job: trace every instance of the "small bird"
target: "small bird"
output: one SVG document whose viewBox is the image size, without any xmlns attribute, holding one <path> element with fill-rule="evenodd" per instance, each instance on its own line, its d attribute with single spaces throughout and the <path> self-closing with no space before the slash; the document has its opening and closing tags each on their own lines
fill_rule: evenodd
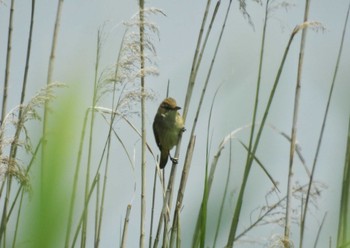
<svg viewBox="0 0 350 248">
<path fill-rule="evenodd" d="M 159 165 L 162 170 L 165 167 L 169 157 L 175 163 L 177 163 L 177 159 L 170 156 L 170 151 L 178 142 L 180 133 L 185 131 L 184 124 L 184 120 L 177 110 L 181 109 L 173 98 L 170 97 L 163 100 L 159 107 L 154 119 L 153 126 L 153 130 L 156 142 L 160 150 L 161 154 L 160 161 Z"/>
</svg>

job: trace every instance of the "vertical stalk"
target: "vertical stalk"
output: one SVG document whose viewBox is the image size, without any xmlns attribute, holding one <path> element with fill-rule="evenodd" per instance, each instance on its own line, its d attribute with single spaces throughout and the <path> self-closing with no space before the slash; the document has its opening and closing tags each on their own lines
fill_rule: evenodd
<svg viewBox="0 0 350 248">
<path fill-rule="evenodd" d="M 100 58 L 101 40 L 101 34 L 99 29 L 97 40 L 96 58 L 95 65 L 94 79 L 93 92 L 93 96 L 91 108 L 90 131 L 89 136 L 88 159 L 87 164 L 87 168 L 85 182 L 85 188 L 84 209 L 84 213 L 82 227 L 81 243 L 81 247 L 85 247 L 86 245 L 87 221 L 88 223 L 88 206 L 90 178 L 91 158 L 92 154 L 93 134 L 95 116 L 95 112 L 94 110 L 96 105 L 97 93 L 97 84 L 98 80 L 99 62 Z"/>
<path fill-rule="evenodd" d="M 248 160 L 250 155 L 251 155 L 251 151 L 253 142 L 255 127 L 256 117 L 257 115 L 259 98 L 260 90 L 261 79 L 262 69 L 264 54 L 265 42 L 266 36 L 266 32 L 268 16 L 269 0 L 266 1 L 265 14 L 262 36 L 261 44 L 260 53 L 259 65 L 257 82 L 255 100 L 253 113 L 252 122 L 252 126 L 250 134 L 248 150 L 247 156 L 247 160 Z"/>
<path fill-rule="evenodd" d="M 291 213 L 292 203 L 291 205 L 292 197 L 292 189 L 293 167 L 294 155 L 295 151 L 296 141 L 297 126 L 300 98 L 301 81 L 302 71 L 304 56 L 304 52 L 307 29 L 302 29 L 301 39 L 298 66 L 296 88 L 295 93 L 293 117 L 291 135 L 290 149 L 288 178 L 287 187 L 286 215 L 285 229 L 284 232 L 285 246 L 289 247 L 290 242 L 289 241 L 290 233 L 291 217 Z M 305 5 L 304 18 L 304 22 L 308 21 L 308 16 L 309 10 L 310 0 L 306 0 Z"/>
<path fill-rule="evenodd" d="M 12 46 L 12 38 L 13 24 L 14 6 L 15 0 L 11 0 L 10 14 L 9 19 L 8 40 L 7 45 L 6 66 L 5 70 L 5 74 L 3 94 L 2 108 L 1 112 L 0 127 L 3 123 L 4 119 L 6 115 L 6 111 L 8 91 L 8 87 L 10 71 L 11 56 Z M 12 178 L 10 174 L 4 181 L 5 184 L 5 180 L 7 182 L 6 193 L 4 203 L 4 207 L 2 213 L 1 223 L 0 228 L 0 244 L 5 233 L 7 221 L 7 210 L 9 202 L 11 183 L 12 185 Z M 3 140 L 3 134 L 4 133 L 0 132 L 0 144 L 2 144 Z M 0 155 L 2 154 L 1 145 L 0 146 Z M 11 164 L 11 157 L 10 159 L 10 163 L 8 165 L 10 168 Z"/>
<path fill-rule="evenodd" d="M 140 55 L 140 59 L 141 81 L 141 137 L 142 141 L 141 146 L 141 210 L 140 233 L 140 243 L 138 247 L 143 248 L 145 244 L 145 228 L 146 202 L 145 198 L 146 188 L 146 174 L 145 176 L 146 168 L 146 157 L 145 159 L 146 151 L 146 145 L 145 110 L 145 69 L 144 46 L 144 38 L 145 33 L 144 22 L 144 0 L 139 0 L 139 23 Z"/>
<path fill-rule="evenodd" d="M 152 234 L 153 230 L 154 214 L 155 199 L 156 189 L 157 173 L 157 167 L 155 166 L 154 180 L 153 187 L 152 201 L 151 214 L 150 230 L 149 241 L 149 248 L 153 247 L 152 246 Z M 157 160 L 158 162 L 158 159 Z"/>
<path fill-rule="evenodd" d="M 346 244 L 347 238 L 349 238 L 350 237 L 349 226 L 349 213 L 350 205 L 349 207 L 350 201 L 349 202 L 350 195 L 349 197 L 350 185 L 350 117 L 349 120 L 348 126 L 347 145 L 345 158 L 343 174 L 342 187 L 340 206 L 339 216 L 338 223 L 338 232 L 337 243 L 336 247 L 341 247 L 341 246 Z"/>
<path fill-rule="evenodd" d="M 124 222 L 123 231 L 122 236 L 121 243 L 120 247 L 123 248 L 127 247 L 126 246 L 126 239 L 128 231 L 129 223 L 129 219 L 132 205 L 128 204 L 125 217 Z"/>
<path fill-rule="evenodd" d="M 56 50 L 58 35 L 60 24 L 62 9 L 64 0 L 58 0 L 58 4 L 57 9 L 52 42 L 50 55 L 48 67 L 47 81 L 46 84 L 48 85 L 53 82 L 52 81 L 52 77 L 54 69 L 55 59 Z M 41 185 L 46 185 L 45 184 L 45 170 L 46 160 L 45 153 L 47 142 L 47 137 L 48 108 L 48 104 L 46 101 L 44 108 L 43 127 L 42 138 L 43 136 L 42 143 L 41 165 Z M 44 187 L 42 186 L 41 189 L 41 194 L 43 194 Z"/>
<path fill-rule="evenodd" d="M 315 172 L 317 160 L 321 145 L 323 137 L 326 122 L 331 99 L 336 79 L 342 53 L 344 41 L 349 15 L 350 8 L 350 4 L 349 4 L 344 25 L 341 41 L 339 49 L 336 63 L 332 81 L 327 103 L 323 120 L 322 124 L 319 138 L 317 146 L 313 163 L 311 173 L 309 180 L 308 188 L 306 197 L 304 211 L 302 216 L 301 229 L 301 235 L 300 248 L 302 248 L 302 244 L 303 240 L 302 240 L 304 233 L 304 229 L 306 218 L 309 201 L 311 188 L 313 181 L 313 177 Z"/>
<path fill-rule="evenodd" d="M 68 217 L 66 233 L 65 244 L 65 248 L 69 248 L 70 235 L 73 219 L 73 213 L 74 209 L 76 192 L 77 190 L 78 178 L 80 170 L 81 164 L 82 153 L 84 141 L 88 115 L 89 114 L 89 110 L 85 111 L 85 116 L 83 122 L 78 153 L 77 160 L 75 167 L 74 177 L 73 181 L 72 192 L 70 200 L 69 212 Z"/>
<path fill-rule="evenodd" d="M 12 46 L 12 40 L 13 22 L 14 8 L 15 0 L 11 0 L 10 14 L 9 19 L 8 39 L 7 45 L 6 64 L 5 72 L 4 85 L 3 93 L 2 108 L 1 113 L 0 126 L 3 122 L 6 114 L 7 98 L 8 94 L 8 87 L 10 71 L 11 56 Z M 2 141 L 2 137 L 0 137 L 0 142 Z M 1 155 L 1 150 L 0 153 Z"/>
</svg>

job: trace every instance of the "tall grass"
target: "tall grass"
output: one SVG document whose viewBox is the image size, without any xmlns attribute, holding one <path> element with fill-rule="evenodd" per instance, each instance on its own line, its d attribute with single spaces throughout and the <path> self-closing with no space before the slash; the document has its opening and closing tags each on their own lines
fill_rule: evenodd
<svg viewBox="0 0 350 248">
<path fill-rule="evenodd" d="M 269 37 L 269 18 L 272 11 L 277 11 L 273 0 L 263 1 L 260 51 L 256 59 L 258 65 L 251 111 L 251 122 L 236 129 L 223 137 L 215 153 L 210 152 L 214 142 L 212 134 L 214 115 L 225 114 L 214 103 L 218 90 L 214 94 L 210 109 L 206 109 L 208 90 L 212 85 L 216 62 L 221 59 L 220 53 L 235 2 L 206 1 L 203 11 L 189 71 L 187 87 L 181 87 L 185 100 L 182 113 L 188 131 L 181 137 L 174 153 L 181 163 L 172 165 L 168 179 L 160 170 L 155 159 L 157 151 L 152 149 L 151 135 L 147 135 L 147 121 L 155 111 L 146 109 L 147 101 L 154 98 L 150 76 L 158 76 L 155 37 L 159 38 L 157 25 L 152 20 L 152 15 L 165 15 L 161 10 L 148 7 L 143 0 L 139 0 L 137 13 L 123 25 L 125 32 L 121 38 L 114 64 L 108 67 L 102 67 L 105 51 L 104 45 L 109 32 L 104 25 L 97 32 L 93 78 L 89 82 L 91 94 L 88 105 L 79 110 L 80 100 L 77 91 L 67 95 L 68 89 L 62 89 L 56 104 L 49 103 L 56 98 L 58 88 L 62 88 L 63 84 L 54 82 L 55 56 L 65 54 L 57 49 L 58 36 L 63 7 L 63 0 L 58 1 L 54 23 L 46 84 L 36 95 L 28 96 L 27 92 L 32 48 L 36 1 L 31 1 L 29 31 L 23 71 L 24 75 L 17 107 L 8 107 L 9 99 L 16 96 L 8 95 L 9 77 L 12 72 L 11 59 L 13 39 L 15 0 L 10 5 L 7 43 L 3 46 L 6 53 L 2 98 L 0 135 L 1 177 L 0 201 L 1 205 L 0 247 L 18 247 L 24 243 L 25 247 L 102 247 L 109 232 L 115 236 L 119 229 L 120 236 L 113 246 L 130 247 L 138 243 L 138 247 L 191 247 L 236 247 L 249 233 L 263 225 L 268 229 L 278 223 L 282 224 L 283 234 L 264 243 L 274 247 L 291 247 L 298 242 L 300 248 L 305 244 L 307 236 L 316 236 L 314 246 L 319 248 L 323 229 L 329 213 L 324 215 L 319 228 L 307 229 L 306 217 L 310 214 L 312 201 L 319 198 L 324 185 L 315 180 L 315 171 L 325 130 L 331 100 L 343 51 L 350 7 L 348 9 L 328 99 L 311 171 L 308 175 L 307 182 L 295 182 L 293 171 L 295 153 L 305 163 L 297 140 L 298 112 L 302 108 L 301 91 L 302 71 L 307 29 L 324 29 L 320 23 L 308 21 L 308 14 L 311 9 L 310 1 L 305 1 L 304 20 L 292 30 L 288 37 L 269 92 L 266 104 L 261 104 L 265 88 L 264 77 L 268 52 L 266 42 Z M 265 141 L 262 137 L 272 125 L 267 125 L 277 96 L 286 64 L 290 63 L 289 56 L 294 52 L 291 48 L 300 31 L 301 36 L 294 102 L 293 118 L 290 137 L 274 128 L 271 131 L 285 137 L 289 144 L 288 181 L 281 188 L 276 177 L 258 151 Z M 248 226 L 243 225 L 245 218 L 242 209 L 252 207 L 245 205 L 252 169 L 256 163 L 273 188 L 266 192 L 266 201 L 262 207 L 256 202 L 256 208 L 260 210 L 259 215 L 251 220 Z M 345 247 L 349 245 L 349 133 L 344 165 L 337 242 L 337 247 Z M 199 128 L 199 120 L 207 120 L 205 151 L 204 178 L 201 185 L 192 185 L 191 179 L 197 176 L 190 173 L 199 150 L 198 135 L 205 135 Z M 194 227 L 191 240 L 186 239 L 183 208 L 187 204 L 185 195 L 190 192 L 190 187 L 201 194 L 201 201 L 188 203 L 196 205 L 198 210 L 193 212 Z M 124 166 L 129 167 L 132 174 L 127 178 L 132 186 L 127 204 L 120 201 L 120 196 L 110 193 L 110 181 L 117 181 L 126 175 L 114 175 L 115 171 L 123 171 Z M 111 198 L 123 206 L 119 226 L 114 218 L 112 231 L 106 209 Z M 245 1 L 239 0 L 239 9 L 250 25 L 257 27 Z M 218 204 L 213 196 L 213 183 L 222 181 L 222 192 Z M 151 187 L 146 173 L 154 167 L 153 197 L 146 197 Z M 295 226 L 291 213 L 301 200 L 301 215 Z M 244 150 L 245 162 L 234 159 L 237 152 L 235 142 Z M 243 174 L 239 176 L 238 188 L 232 188 L 233 173 L 239 173 L 238 168 L 243 168 Z M 42 121 L 43 128 L 41 133 L 31 129 L 31 121 Z M 218 213 L 214 223 L 209 222 L 212 204 L 217 205 Z M 131 147 L 129 142 L 133 140 L 141 140 L 139 148 Z M 220 161 L 229 143 L 228 161 Z M 219 166 L 224 166 L 225 178 L 220 178 Z M 199 91 L 197 105 L 193 104 L 197 87 Z M 129 130 L 127 140 L 121 132 L 122 128 Z M 232 199 L 228 194 L 234 190 L 239 193 Z M 239 134 L 248 132 L 247 140 L 240 138 Z M 140 192 L 139 203 L 135 204 L 134 197 Z M 181 143 L 188 141 L 185 148 L 181 150 Z M 268 199 L 273 195 L 278 199 L 272 202 Z M 206 56 L 210 56 L 209 64 L 205 64 Z M 177 170 L 181 170 L 180 176 L 176 179 Z M 137 231 L 131 223 L 138 223 Z M 34 194 L 33 200 L 25 196 Z M 284 8 L 287 3 L 277 3 Z M 184 149 L 185 156 L 179 156 Z M 141 166 L 135 166 L 137 160 Z"/>
</svg>

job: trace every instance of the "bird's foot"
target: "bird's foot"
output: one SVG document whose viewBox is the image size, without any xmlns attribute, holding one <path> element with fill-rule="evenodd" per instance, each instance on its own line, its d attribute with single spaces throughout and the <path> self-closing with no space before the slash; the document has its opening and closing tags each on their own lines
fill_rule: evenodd
<svg viewBox="0 0 350 248">
<path fill-rule="evenodd" d="M 186 128 L 184 126 L 181 130 L 181 132 L 185 132 L 186 130 Z"/>
<path fill-rule="evenodd" d="M 170 156 L 170 160 L 175 164 L 178 164 L 178 158 L 174 158 Z"/>
</svg>

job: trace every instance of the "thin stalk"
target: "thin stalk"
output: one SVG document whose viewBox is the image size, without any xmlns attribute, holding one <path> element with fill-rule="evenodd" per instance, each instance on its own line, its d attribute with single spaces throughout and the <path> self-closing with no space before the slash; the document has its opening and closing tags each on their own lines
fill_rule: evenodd
<svg viewBox="0 0 350 248">
<path fill-rule="evenodd" d="M 99 214 L 98 223 L 97 234 L 96 238 L 95 247 L 98 247 L 99 245 L 100 236 L 102 223 L 104 206 L 105 196 L 107 181 L 108 170 L 111 145 L 111 136 L 113 128 L 113 124 L 116 117 L 116 111 L 115 112 L 111 113 L 110 117 L 110 121 L 108 134 L 107 141 L 107 154 L 106 158 L 105 171 L 103 183 L 102 196 Z M 111 109 L 113 109 L 115 104 L 116 92 L 116 88 L 118 77 L 119 69 L 119 65 L 121 54 L 122 48 L 124 45 L 124 41 L 126 32 L 124 32 L 124 33 L 121 44 L 119 50 L 116 66 L 114 75 L 113 90 L 113 94 L 112 98 Z M 117 111 L 118 105 L 119 107 L 120 97 L 119 99 L 115 108 Z M 121 142 L 122 146 L 124 146 L 125 145 Z M 124 91 L 124 87 L 123 89 L 121 95 Z"/>
<path fill-rule="evenodd" d="M 248 160 L 251 155 L 251 152 L 253 141 L 254 136 L 256 119 L 258 108 L 259 99 L 262 70 L 264 54 L 266 35 L 267 24 L 268 16 L 269 0 L 267 0 L 266 3 L 265 10 L 265 14 L 263 28 L 260 52 L 259 64 L 257 81 L 256 90 L 255 100 L 253 112 L 252 122 L 252 126 L 250 134 L 249 143 L 248 147 L 247 160 Z"/>
<path fill-rule="evenodd" d="M 319 247 L 317 245 L 319 240 L 320 234 L 324 224 L 325 220 L 327 216 L 327 212 L 325 213 L 319 228 L 317 234 L 314 245 L 314 248 L 315 248 Z"/>
<path fill-rule="evenodd" d="M 205 159 L 206 157 L 205 170 L 204 184 L 203 197 L 200 211 L 201 213 L 201 217 L 200 244 L 200 248 L 204 248 L 205 244 L 206 230 L 207 210 L 207 205 L 209 196 L 208 183 L 208 173 L 209 159 L 210 155 L 209 153 L 210 139 L 209 141 L 210 134 L 211 122 L 214 104 L 217 94 L 220 88 L 220 85 L 215 92 L 214 95 L 211 105 L 211 106 L 208 119 L 207 134 L 206 147 L 206 154 Z"/>
<path fill-rule="evenodd" d="M 156 248 L 158 247 L 159 240 L 160 238 L 161 232 L 163 225 L 164 219 L 168 218 L 168 214 L 169 214 L 167 210 L 168 210 L 167 206 L 168 198 L 170 194 L 169 195 L 167 191 L 163 200 L 163 206 L 161 214 L 159 218 L 157 231 L 153 247 Z"/>
<path fill-rule="evenodd" d="M 156 192 L 157 170 L 157 166 L 155 166 L 154 180 L 153 185 L 152 201 L 151 214 L 150 232 L 149 241 L 149 248 L 153 247 L 152 246 L 152 234 L 153 228 L 154 214 L 155 198 Z"/>
<path fill-rule="evenodd" d="M 66 232 L 65 244 L 65 248 L 69 248 L 70 234 L 72 226 L 73 215 L 75 202 L 77 188 L 79 172 L 80 172 L 81 163 L 82 153 L 84 142 L 86 128 L 88 115 L 90 111 L 88 109 L 85 113 L 85 117 L 84 117 L 82 130 L 80 140 L 79 148 L 78 153 L 73 182 L 72 194 L 71 195 L 69 211 Z"/>
<path fill-rule="evenodd" d="M 178 228 L 176 240 L 176 248 L 181 248 L 181 228 L 180 217 L 178 214 L 177 219 L 177 224 Z"/>
<path fill-rule="evenodd" d="M 216 228 L 213 244 L 212 248 L 213 247 L 217 247 L 216 244 L 220 228 L 222 219 L 223 209 L 225 204 L 227 193 L 229 183 L 230 179 L 231 172 L 232 158 L 232 141 L 230 138 L 229 160 L 228 169 L 227 174 L 224 191 L 223 195 L 219 212 L 218 222 Z"/>
<path fill-rule="evenodd" d="M 250 171 L 253 160 L 259 143 L 262 132 L 264 128 L 265 124 L 272 102 L 273 98 L 275 94 L 284 65 L 287 56 L 289 51 L 290 46 L 296 34 L 303 26 L 297 26 L 291 34 L 284 53 L 282 59 L 281 63 L 276 76 L 274 84 L 271 90 L 269 99 L 262 119 L 260 127 L 258 131 L 256 139 L 251 154 L 247 160 L 240 190 L 231 224 L 229 235 L 226 247 L 233 247 L 234 239 L 235 241 L 236 232 L 239 220 L 240 213 L 243 201 L 243 197 L 246 185 Z"/>
<path fill-rule="evenodd" d="M 140 24 L 139 24 L 140 58 L 141 82 L 141 140 L 142 138 L 141 147 L 141 200 L 140 237 L 140 242 L 139 247 L 142 248 L 145 246 L 145 230 L 146 208 L 146 165 L 146 122 L 145 117 L 146 113 L 145 104 L 145 76 L 144 72 L 145 68 L 144 39 L 145 39 L 144 14 L 144 0 L 139 0 L 139 20 Z"/>
<path fill-rule="evenodd" d="M 30 21 L 30 27 L 28 39 L 27 50 L 26 60 L 25 65 L 24 76 L 22 84 L 21 96 L 20 100 L 20 104 L 19 106 L 22 106 L 24 101 L 26 89 L 28 73 L 29 68 L 29 64 L 31 49 L 32 36 L 33 30 L 34 18 L 35 0 L 32 0 L 31 16 Z M 14 136 L 14 140 L 11 145 L 10 156 L 12 160 L 16 157 L 18 145 L 18 140 L 23 127 L 24 121 L 22 117 L 23 108 L 21 107 L 19 109 L 18 119 L 18 123 L 16 127 L 16 131 Z"/>
<path fill-rule="evenodd" d="M 171 233 L 170 244 L 170 248 L 172 248 L 174 244 L 177 231 L 178 228 L 177 221 L 179 217 L 181 207 L 182 209 L 182 204 L 188 176 L 189 172 L 189 168 L 191 164 L 192 160 L 193 152 L 195 144 L 195 138 L 194 134 L 191 138 L 187 148 L 187 151 L 184 163 L 184 167 L 182 173 L 182 175 L 178 192 L 177 197 L 176 204 L 177 202 L 174 212 L 173 223 L 173 227 Z"/>
<path fill-rule="evenodd" d="M 347 12 L 343 30 L 341 41 L 338 54 L 334 72 L 330 90 L 328 98 L 324 116 L 321 129 L 319 138 L 313 163 L 311 173 L 309 180 L 309 182 L 305 203 L 304 212 L 302 217 L 301 228 L 301 235 L 300 248 L 302 248 L 303 238 L 304 234 L 304 230 L 307 213 L 310 195 L 311 188 L 313 181 L 313 177 L 315 172 L 318 155 L 320 150 L 324 132 L 326 121 L 327 120 L 330 103 L 332 96 L 335 83 L 339 66 L 342 53 L 345 36 L 346 32 L 349 15 L 350 7 L 350 2 L 349 5 Z"/>
<path fill-rule="evenodd" d="M 95 210 L 95 222 L 94 239 L 94 247 L 97 248 L 99 244 L 99 230 L 98 232 L 99 226 L 99 211 L 100 193 L 100 179 L 97 183 L 96 189 L 96 193 Z M 102 207 L 101 208 L 102 210 Z"/>
<path fill-rule="evenodd" d="M 8 88 L 10 72 L 10 68 L 12 51 L 12 40 L 13 24 L 14 8 L 15 0 L 11 0 L 11 2 L 9 20 L 8 36 L 7 45 L 6 63 L 5 74 L 4 83 L 3 96 L 1 114 L 0 124 L 1 126 L 3 122 L 6 115 L 7 98 L 8 94 Z M 0 139 L 0 143 L 2 143 L 2 139 L 3 137 L 1 135 Z M 2 151 L 0 151 L 0 154 L 2 154 Z"/>
<path fill-rule="evenodd" d="M 0 127 L 3 123 L 4 119 L 6 115 L 6 111 L 8 91 L 9 78 L 10 74 L 10 70 L 12 46 L 12 36 L 13 26 L 14 6 L 15 0 L 11 0 L 10 14 L 9 19 L 8 39 L 7 46 L 6 63 L 5 74 L 2 105 L 0 124 Z M 10 175 L 4 180 L 4 184 L 6 180 L 7 184 L 6 193 L 4 203 L 0 227 L 0 244 L 2 240 L 4 234 L 5 235 L 7 219 L 7 210 L 10 196 L 12 180 L 12 176 Z M 4 143 L 3 142 L 3 132 L 0 132 L 0 144 Z M 0 156 L 2 153 L 1 147 L 0 149 Z M 7 166 L 11 166 L 11 157 L 10 160 L 10 164 Z"/>
<path fill-rule="evenodd" d="M 35 5 L 35 0 L 32 0 L 31 9 L 30 25 L 28 38 L 27 49 L 27 53 L 26 57 L 25 68 L 22 86 L 21 98 L 20 103 L 23 104 L 25 97 L 26 88 L 28 75 L 29 68 L 29 64 L 31 52 L 31 48 L 33 31 L 34 23 Z M 20 108 L 20 113 L 22 109 L 23 108 Z"/>
<path fill-rule="evenodd" d="M 185 122 L 187 115 L 189 109 L 190 101 L 192 97 L 192 94 L 198 70 L 201 60 L 198 60 L 199 51 L 204 32 L 204 29 L 206 22 L 209 10 L 211 4 L 211 0 L 207 0 L 207 4 L 204 13 L 198 38 L 197 41 L 195 52 L 192 63 L 190 76 L 189 79 L 185 101 L 183 113 L 183 118 Z M 203 54 L 203 49 L 206 47 L 202 47 L 202 52 Z"/>
<path fill-rule="evenodd" d="M 56 49 L 60 24 L 63 5 L 64 0 L 58 0 L 58 4 L 57 9 L 55 22 L 54 27 L 53 36 L 49 61 L 48 68 L 47 80 L 46 84 L 48 85 L 53 82 L 52 81 L 53 72 L 54 70 Z M 43 185 L 46 185 L 45 181 L 45 170 L 46 160 L 45 153 L 47 142 L 48 108 L 48 102 L 46 102 L 44 107 L 43 126 L 43 130 L 42 134 L 43 140 L 42 144 L 41 165 L 41 193 L 43 196 L 43 192 L 44 188 Z"/>
<path fill-rule="evenodd" d="M 163 219 L 164 223 L 163 238 L 162 248 L 167 248 L 168 246 L 168 241 L 169 243 L 168 236 L 168 227 L 167 223 L 169 222 L 169 211 L 166 211 Z"/>
<path fill-rule="evenodd" d="M 235 241 L 247 234 L 247 233 L 255 227 L 266 217 L 275 209 L 285 200 L 286 200 L 286 196 L 285 196 L 276 203 L 270 207 L 268 209 L 265 213 L 261 214 L 258 219 L 257 219 L 248 227 L 235 237 Z"/>
<path fill-rule="evenodd" d="M 293 167 L 294 157 L 296 146 L 296 140 L 297 128 L 298 116 L 300 101 L 300 97 L 301 83 L 302 71 L 304 58 L 305 40 L 306 40 L 307 28 L 302 30 L 301 38 L 299 56 L 297 76 L 294 104 L 293 117 L 291 135 L 290 149 L 289 160 L 287 190 L 286 215 L 285 222 L 284 239 L 288 241 L 290 236 L 291 215 L 292 201 L 292 189 Z M 309 9 L 310 4 L 310 0 L 306 0 L 305 4 L 304 19 L 305 23 L 308 19 Z M 285 242 L 285 246 L 289 246 L 287 245 L 291 242 Z M 302 241 L 300 238 L 300 244 Z"/>
<path fill-rule="evenodd" d="M 22 187 L 20 201 L 18 210 L 17 215 L 16 225 L 14 233 L 13 241 L 12 246 L 12 248 L 15 248 L 16 246 L 16 241 L 18 232 L 19 222 L 21 214 L 23 200 L 24 192 L 23 188 Z"/>
<path fill-rule="evenodd" d="M 86 236 L 87 230 L 88 214 L 88 203 L 90 179 L 91 161 L 92 153 L 93 135 L 95 119 L 95 111 L 92 111 L 91 114 L 90 124 L 89 139 L 88 152 L 87 165 L 85 181 L 85 186 L 84 209 L 84 214 L 82 226 L 81 245 L 81 247 L 86 247 Z M 96 57 L 95 64 L 94 77 L 93 92 L 93 96 L 91 104 L 93 110 L 96 105 L 97 97 L 97 87 L 99 67 L 100 62 L 101 48 L 102 41 L 101 40 L 101 30 L 98 31 L 97 40 Z"/>
<path fill-rule="evenodd" d="M 126 247 L 126 239 L 128 231 L 129 222 L 129 218 L 131 210 L 131 206 L 132 205 L 128 204 L 125 217 L 124 221 L 123 234 L 122 232 L 121 246 L 119 247 L 124 248 Z"/>
<path fill-rule="evenodd" d="M 83 212 L 81 215 L 75 233 L 72 243 L 71 248 L 74 248 L 79 234 L 81 228 L 83 223 L 85 212 L 87 209 L 85 206 Z M 99 176 L 97 176 L 93 182 L 92 181 L 91 188 L 89 190 L 88 197 L 86 205 L 88 204 L 91 198 L 91 196 L 95 188 L 96 184 L 100 179 L 99 180 Z"/>
<path fill-rule="evenodd" d="M 340 206 L 339 216 L 338 223 L 338 228 L 337 247 L 339 247 L 344 244 L 345 244 L 347 240 L 347 236 L 349 232 L 348 228 L 349 226 L 349 207 L 350 201 L 349 203 L 350 181 L 350 117 L 349 119 L 348 128 L 347 145 L 345 158 L 342 184 L 342 188 Z"/>
<path fill-rule="evenodd" d="M 254 155 L 254 160 L 259 166 L 263 171 L 265 174 L 269 179 L 273 185 L 275 189 L 276 188 L 280 193 L 280 191 L 278 187 L 277 182 L 276 182 L 268 171 L 259 159 L 255 156 Z M 239 142 L 248 152 L 248 148 L 243 142 L 239 140 Z"/>
</svg>

